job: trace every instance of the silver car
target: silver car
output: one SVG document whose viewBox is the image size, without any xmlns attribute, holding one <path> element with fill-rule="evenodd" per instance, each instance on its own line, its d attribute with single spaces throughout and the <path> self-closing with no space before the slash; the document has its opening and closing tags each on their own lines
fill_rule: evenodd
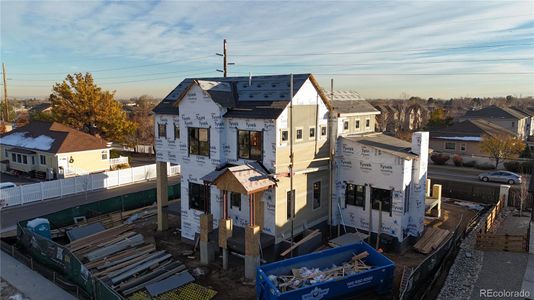
<svg viewBox="0 0 534 300">
<path fill-rule="evenodd" d="M 520 175 L 512 172 L 506 171 L 494 171 L 492 172 L 488 172 L 480 174 L 479 175 L 479 180 L 481 180 L 485 182 L 497 182 L 506 183 L 511 185 L 521 183 L 522 179 Z"/>
</svg>

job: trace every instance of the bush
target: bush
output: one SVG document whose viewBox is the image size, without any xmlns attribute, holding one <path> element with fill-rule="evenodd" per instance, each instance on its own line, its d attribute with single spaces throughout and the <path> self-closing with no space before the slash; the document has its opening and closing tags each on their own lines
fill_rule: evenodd
<svg viewBox="0 0 534 300">
<path fill-rule="evenodd" d="M 477 164 L 476 167 L 477 169 L 484 170 L 491 170 L 495 169 L 495 166 L 491 164 L 486 163 L 484 164 Z"/>
<path fill-rule="evenodd" d="M 521 166 L 522 165 L 518 162 L 516 161 L 506 161 L 508 162 L 504 162 L 503 165 L 506 170 L 512 172 L 520 172 Z"/>
<path fill-rule="evenodd" d="M 508 161 L 503 164 L 506 170 L 512 172 L 524 174 L 531 174 L 532 172 L 532 162 L 527 161 L 523 162 L 515 161 Z"/>
<path fill-rule="evenodd" d="M 476 161 L 472 160 L 473 161 L 469 161 L 463 162 L 463 166 L 466 167 L 476 167 L 477 163 L 476 165 Z"/>
<path fill-rule="evenodd" d="M 532 162 L 528 161 L 521 163 L 521 167 L 522 173 L 527 174 L 532 174 Z"/>
<path fill-rule="evenodd" d="M 445 154 L 436 153 L 431 155 L 431 160 L 437 165 L 445 165 L 446 163 L 450 158 L 450 156 Z"/>
<path fill-rule="evenodd" d="M 453 161 L 454 165 L 459 167 L 463 165 L 463 159 L 459 154 L 458 156 L 457 154 L 453 156 Z"/>
<path fill-rule="evenodd" d="M 120 157 L 120 153 L 121 153 L 119 150 L 115 149 L 111 149 L 110 152 L 110 158 L 118 158 Z"/>
</svg>

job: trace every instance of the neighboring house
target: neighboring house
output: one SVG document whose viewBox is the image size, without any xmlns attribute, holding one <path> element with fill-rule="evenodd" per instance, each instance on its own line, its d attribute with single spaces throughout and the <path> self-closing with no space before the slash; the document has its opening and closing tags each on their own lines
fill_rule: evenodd
<svg viewBox="0 0 534 300">
<path fill-rule="evenodd" d="M 514 135 L 521 139 L 527 139 L 529 135 L 527 128 L 528 116 L 525 114 L 511 108 L 493 105 L 477 110 L 468 111 L 464 116 L 459 118 L 459 121 L 472 120 L 478 119 L 487 121 L 499 126 L 514 133 Z"/>
<path fill-rule="evenodd" d="M 49 179 L 73 176 L 78 174 L 105 171 L 110 169 L 110 150 L 107 146 L 107 142 L 102 139 L 71 128 L 56 122 L 51 123 L 38 121 L 34 121 L 27 125 L 20 127 L 0 136 L 0 146 L 1 156 L 6 165 L 7 170 L 14 170 L 26 173 L 35 173 L 35 175 Z"/>
<path fill-rule="evenodd" d="M 430 147 L 436 152 L 461 155 L 465 157 L 473 157 L 476 161 L 476 157 L 487 158 L 488 154 L 483 152 L 480 147 L 481 142 L 485 136 L 497 137 L 506 136 L 514 136 L 516 132 L 513 132 L 486 120 L 482 119 L 470 119 L 459 122 L 447 127 L 434 129 L 430 131 Z"/>
<path fill-rule="evenodd" d="M 336 92 L 331 102 L 332 95 L 322 90 L 312 74 L 297 74 L 293 80 L 293 99 L 290 103 L 290 75 L 185 79 L 155 108 L 156 157 L 158 161 L 180 164 L 182 173 L 181 232 L 183 238 L 193 241 L 200 228 L 200 216 L 206 212 L 213 215 L 213 227 L 217 229 L 220 219 L 227 217 L 233 220 L 234 231 L 251 224 L 261 226 L 263 246 L 266 239 L 278 244 L 290 238 L 292 230 L 295 236 L 303 233 L 306 229 L 327 226 L 330 210 L 339 214 L 338 201 L 333 201 L 330 209 L 328 204 L 340 190 L 344 190 L 348 181 L 358 185 L 370 184 L 377 189 L 372 196 L 395 208 L 392 218 L 385 218 L 382 232 L 402 243 L 407 233 L 417 237 L 422 231 L 423 224 L 414 224 L 424 217 L 424 194 L 412 192 L 409 202 L 414 202 L 410 211 L 395 197 L 404 192 L 408 182 L 426 182 L 426 170 L 418 165 L 414 168 L 421 174 L 412 181 L 412 165 L 404 162 L 417 160 L 419 149 L 405 158 L 394 159 L 392 169 L 402 174 L 403 187 L 389 183 L 390 175 L 367 176 L 366 171 L 355 166 L 350 174 L 336 167 L 334 172 L 330 163 L 329 149 L 337 149 L 336 164 L 344 160 L 350 161 L 361 153 L 345 153 L 340 150 L 344 139 L 363 137 L 367 139 L 385 139 L 399 143 L 398 139 L 373 134 L 375 117 L 379 112 L 364 100 L 357 100 L 346 92 Z M 375 168 L 379 168 L 378 157 L 388 158 L 384 149 L 384 155 L 376 153 L 364 158 Z M 291 196 L 295 197 L 295 216 L 292 223 Z M 387 227 L 392 219 L 398 220 L 392 231 Z M 333 214 L 331 225 L 339 224 L 340 219 Z M 360 228 L 358 224 L 348 223 L 344 226 Z M 349 209 L 348 214 L 361 214 Z M 355 181 L 353 176 L 360 176 L 361 180 Z M 410 222 L 403 220 L 410 215 Z"/>
<path fill-rule="evenodd" d="M 50 102 L 42 102 L 44 103 L 40 103 L 33 106 L 28 109 L 28 112 L 30 116 L 35 114 L 46 113 L 50 114 L 52 110 L 52 106 Z"/>
<path fill-rule="evenodd" d="M 510 107 L 513 109 L 527 116 L 526 124 L 526 129 L 527 137 L 533 136 L 534 134 L 534 126 L 533 121 L 534 115 L 534 111 L 528 108 L 524 108 L 524 109 L 516 107 Z"/>
</svg>

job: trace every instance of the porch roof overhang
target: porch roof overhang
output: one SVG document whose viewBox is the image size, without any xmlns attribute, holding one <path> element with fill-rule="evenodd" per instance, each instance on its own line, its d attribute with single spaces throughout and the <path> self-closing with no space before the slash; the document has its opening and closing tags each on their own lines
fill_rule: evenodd
<svg viewBox="0 0 534 300">
<path fill-rule="evenodd" d="M 242 194 L 254 194 L 269 189 L 277 184 L 269 173 L 260 163 L 252 162 L 243 164 L 230 167 L 226 167 L 220 170 L 213 171 L 201 178 L 206 184 L 213 184 L 219 189 Z"/>
</svg>

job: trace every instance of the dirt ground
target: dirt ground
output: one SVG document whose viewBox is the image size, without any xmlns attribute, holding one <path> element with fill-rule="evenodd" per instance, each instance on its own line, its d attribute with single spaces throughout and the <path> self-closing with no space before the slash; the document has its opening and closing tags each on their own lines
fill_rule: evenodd
<svg viewBox="0 0 534 300">
<path fill-rule="evenodd" d="M 181 241 L 180 232 L 175 230 L 180 227 L 180 219 L 175 216 L 169 216 L 169 230 L 162 232 L 157 232 L 155 223 L 149 220 L 136 226 L 136 231 L 142 234 L 149 241 L 153 238 L 158 249 L 165 250 L 172 254 L 174 258 L 183 262 L 187 267 L 189 271 L 196 279 L 196 283 L 208 288 L 215 290 L 217 294 L 214 299 L 255 299 L 255 285 L 249 282 L 244 282 L 244 259 L 233 255 L 229 255 L 229 269 L 223 272 L 222 267 L 222 257 L 217 257 L 216 262 L 206 266 L 201 266 L 198 248 L 194 254 L 190 254 L 195 245 Z M 201 276 L 194 273 L 203 273 Z"/>
<path fill-rule="evenodd" d="M 470 209 L 464 206 L 454 204 L 451 200 L 451 202 L 442 202 L 442 215 L 440 219 L 432 220 L 428 219 L 425 225 L 426 227 L 430 226 L 450 230 L 451 232 L 455 230 L 459 223 L 460 225 L 459 230 L 465 230 L 465 229 L 472 218 L 476 215 L 476 211 Z M 412 248 L 402 253 L 383 253 L 395 263 L 394 288 L 393 294 L 398 296 L 404 266 L 415 268 L 428 256 L 417 252 Z"/>
<path fill-rule="evenodd" d="M 170 216 L 169 223 L 169 230 L 164 232 L 156 232 L 155 219 L 150 219 L 143 223 L 137 224 L 137 231 L 143 234 L 147 240 L 153 239 L 158 249 L 166 250 L 188 267 L 189 272 L 195 276 L 197 283 L 219 292 L 214 299 L 255 299 L 255 286 L 244 281 L 244 262 L 242 258 L 233 255 L 229 256 L 229 270 L 222 271 L 222 257 L 216 258 L 216 262 L 208 266 L 200 266 L 199 249 L 191 255 L 194 245 L 181 240 L 179 231 L 180 221 L 179 217 Z M 464 230 L 476 212 L 463 206 L 457 205 L 452 202 L 444 203 L 442 205 L 442 217 L 438 220 L 428 220 L 426 226 L 431 226 L 453 231 L 460 223 L 460 230 Z M 427 256 L 410 249 L 402 253 L 386 253 L 384 254 L 396 263 L 393 295 L 398 295 L 400 283 L 404 266 L 415 267 L 423 261 Z M 374 295 L 360 295 L 358 299 L 381 299 L 385 298 Z M 203 273 L 201 276 L 195 273 Z"/>
</svg>

